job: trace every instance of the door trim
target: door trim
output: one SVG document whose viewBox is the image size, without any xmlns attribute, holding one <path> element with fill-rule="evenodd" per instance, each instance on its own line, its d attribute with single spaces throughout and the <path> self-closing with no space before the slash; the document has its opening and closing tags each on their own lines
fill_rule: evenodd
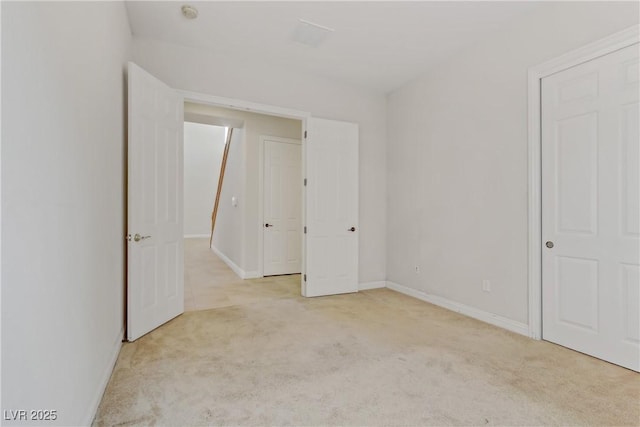
<svg viewBox="0 0 640 427">
<path fill-rule="evenodd" d="M 271 141 L 292 144 L 301 145 L 301 150 L 304 150 L 304 145 L 300 139 L 276 137 L 265 135 L 260 135 L 259 140 L 259 167 L 258 171 L 260 178 L 258 192 L 258 226 L 261 231 L 258 234 L 258 277 L 264 277 L 264 198 L 264 165 L 265 141 Z M 304 171 L 302 167 L 303 163 L 303 156 L 300 159 L 302 177 L 304 177 Z M 302 227 L 305 223 L 304 217 L 302 218 Z M 301 155 L 304 156 L 304 151 L 301 151 Z"/>
<path fill-rule="evenodd" d="M 305 141 L 306 134 L 308 125 L 308 121 L 312 116 L 310 112 L 285 108 L 266 104 L 262 104 L 249 101 L 230 98 L 190 91 L 176 89 L 177 93 L 182 96 L 184 102 L 190 102 L 256 113 L 269 115 L 286 118 L 300 120 L 302 125 L 300 141 Z M 306 284 L 303 279 L 306 268 L 306 235 L 303 233 L 302 250 L 302 255 L 301 294 L 305 295 L 306 289 Z M 302 142 L 302 177 L 306 176 L 306 144 Z M 301 212 L 303 224 L 306 224 L 306 191 L 303 191 L 302 204 L 302 210 Z M 259 273 L 262 278 L 263 263 L 261 252 L 258 259 L 261 270 Z M 259 239 L 262 239 L 262 233 L 259 233 Z M 245 258 L 244 247 L 242 257 Z M 244 193 L 246 189 L 242 188 Z"/>
<path fill-rule="evenodd" d="M 266 104 L 256 103 L 249 101 L 223 97 L 196 92 L 176 89 L 179 94 L 182 95 L 185 101 L 203 104 L 250 112 L 306 121 L 307 118 L 311 117 L 311 113 L 306 111 L 290 109 Z"/>
<path fill-rule="evenodd" d="M 541 80 L 550 75 L 640 42 L 640 25 L 635 25 L 543 63 L 532 67 L 528 69 L 528 225 L 528 314 L 529 336 L 534 339 L 542 339 L 542 219 L 541 186 L 542 170 L 541 153 Z"/>
</svg>

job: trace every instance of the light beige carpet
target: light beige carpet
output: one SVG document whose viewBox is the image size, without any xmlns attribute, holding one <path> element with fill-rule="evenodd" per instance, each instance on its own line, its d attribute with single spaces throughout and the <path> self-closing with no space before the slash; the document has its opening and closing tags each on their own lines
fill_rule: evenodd
<svg viewBox="0 0 640 427">
<path fill-rule="evenodd" d="M 133 343 L 124 345 L 95 420 L 95 425 L 347 425 L 352 426 L 411 425 L 640 425 L 640 379 L 639 374 L 546 342 L 535 341 L 382 288 L 356 294 L 308 299 L 289 294 L 280 297 L 187 313 Z"/>
<path fill-rule="evenodd" d="M 216 255 L 209 248 L 209 238 L 190 238 L 184 240 L 185 270 L 185 311 L 192 311 L 258 302 L 278 298 L 300 296 L 300 274 L 293 275 L 244 280 L 239 277 Z"/>
</svg>

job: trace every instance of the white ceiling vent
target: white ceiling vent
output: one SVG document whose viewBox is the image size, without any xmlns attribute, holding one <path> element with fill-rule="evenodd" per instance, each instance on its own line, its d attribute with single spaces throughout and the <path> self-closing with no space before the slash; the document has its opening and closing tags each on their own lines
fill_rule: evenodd
<svg viewBox="0 0 640 427">
<path fill-rule="evenodd" d="M 334 29 L 310 22 L 303 19 L 299 19 L 299 22 L 293 33 L 292 38 L 294 41 L 314 48 L 320 46 L 326 39 L 329 34 L 334 31 Z"/>
</svg>

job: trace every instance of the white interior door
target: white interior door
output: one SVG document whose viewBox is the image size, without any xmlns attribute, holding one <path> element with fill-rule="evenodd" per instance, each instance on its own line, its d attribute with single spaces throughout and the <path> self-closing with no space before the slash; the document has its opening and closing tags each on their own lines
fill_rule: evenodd
<svg viewBox="0 0 640 427">
<path fill-rule="evenodd" d="M 640 214 L 638 104 L 639 98 L 638 45 L 636 44 L 542 79 L 542 144 L 543 338 L 556 343 L 635 370 L 640 370 L 640 319 L 639 234 Z"/>
<path fill-rule="evenodd" d="M 305 144 L 305 156 L 307 180 L 305 205 L 306 209 L 305 213 L 307 230 L 306 237 L 306 282 L 303 281 L 303 295 L 309 297 L 354 292 L 358 289 L 358 124 L 312 118 L 307 121 L 308 135 Z"/>
<path fill-rule="evenodd" d="M 302 255 L 302 205 L 301 144 L 299 140 L 274 139 L 264 139 L 264 225 L 263 272 L 264 276 L 301 273 Z"/>
<path fill-rule="evenodd" d="M 180 314 L 184 311 L 183 206 L 183 100 L 175 91 L 133 63 L 129 63 L 128 72 L 129 103 L 128 114 L 129 137 L 128 142 L 128 261 L 127 284 L 128 288 L 127 339 L 132 341 Z"/>
</svg>

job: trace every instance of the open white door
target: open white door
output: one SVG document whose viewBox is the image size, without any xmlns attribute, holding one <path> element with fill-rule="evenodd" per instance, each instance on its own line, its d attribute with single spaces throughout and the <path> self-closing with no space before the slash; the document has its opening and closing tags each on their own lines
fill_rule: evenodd
<svg viewBox="0 0 640 427">
<path fill-rule="evenodd" d="M 305 146 L 305 157 L 307 181 L 305 202 L 306 232 L 305 272 L 306 282 L 303 278 L 302 295 L 308 297 L 355 292 L 358 292 L 358 128 L 357 124 L 312 118 L 307 121 L 308 134 Z"/>
<path fill-rule="evenodd" d="M 128 64 L 128 124 L 129 128 L 128 149 L 128 211 L 127 332 L 127 340 L 133 341 L 180 314 L 184 311 L 183 205 L 183 99 L 175 91 L 133 63 Z"/>
</svg>

